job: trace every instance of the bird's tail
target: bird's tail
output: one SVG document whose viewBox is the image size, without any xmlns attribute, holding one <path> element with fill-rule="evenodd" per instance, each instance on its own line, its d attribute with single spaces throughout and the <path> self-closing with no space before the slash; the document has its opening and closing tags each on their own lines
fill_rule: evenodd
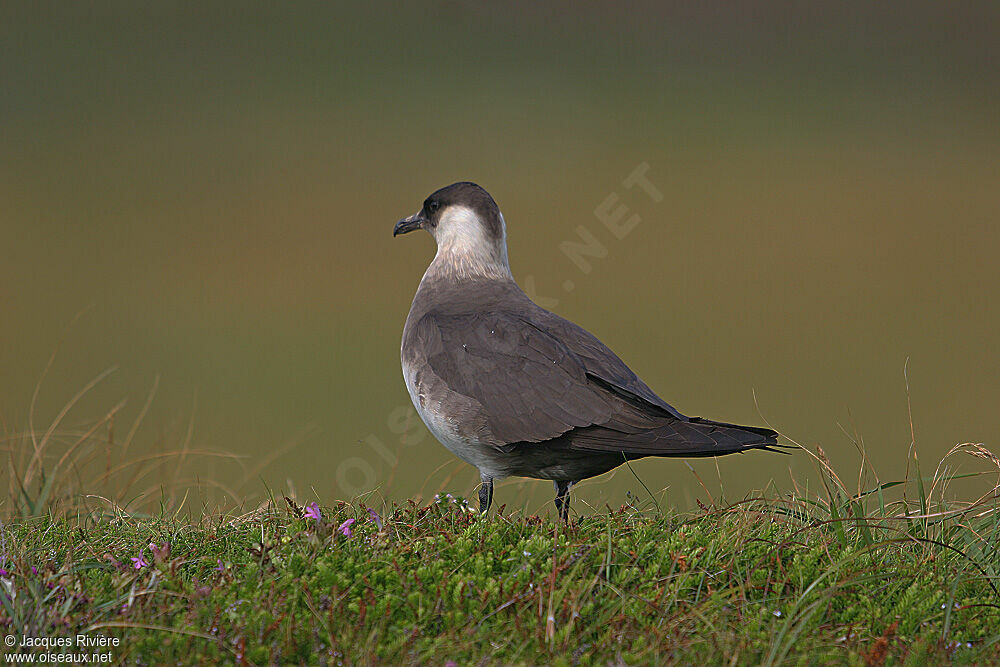
<svg viewBox="0 0 1000 667">
<path fill-rule="evenodd" d="M 739 425 L 705 419 L 698 417 L 688 418 L 688 423 L 692 425 L 717 443 L 719 449 L 694 455 L 713 456 L 726 453 L 734 453 L 754 449 L 758 449 L 780 453 L 787 454 L 786 449 L 797 449 L 796 445 L 777 444 L 777 432 L 769 428 Z"/>
<path fill-rule="evenodd" d="M 794 449 L 798 447 L 777 443 L 777 432 L 767 428 L 742 426 L 695 417 L 670 420 L 658 427 L 627 431 L 621 427 L 595 426 L 578 429 L 572 432 L 571 446 L 576 449 L 619 452 L 629 458 L 641 458 L 646 456 L 691 458 L 696 457 L 714 457 L 756 449 L 784 453 L 781 449 Z"/>
</svg>

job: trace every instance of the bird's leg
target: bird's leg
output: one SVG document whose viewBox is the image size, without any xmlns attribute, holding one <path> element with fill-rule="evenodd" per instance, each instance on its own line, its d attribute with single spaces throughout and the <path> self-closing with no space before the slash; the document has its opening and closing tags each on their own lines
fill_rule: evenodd
<svg viewBox="0 0 1000 667">
<path fill-rule="evenodd" d="M 484 514 L 488 513 L 492 502 L 493 492 L 493 478 L 481 473 L 481 480 L 482 482 L 479 491 L 480 513 Z"/>
<path fill-rule="evenodd" d="M 556 493 L 555 504 L 560 518 L 563 522 L 568 523 L 569 507 L 569 499 L 570 487 L 573 485 L 574 481 L 556 480 L 554 483 Z"/>
</svg>

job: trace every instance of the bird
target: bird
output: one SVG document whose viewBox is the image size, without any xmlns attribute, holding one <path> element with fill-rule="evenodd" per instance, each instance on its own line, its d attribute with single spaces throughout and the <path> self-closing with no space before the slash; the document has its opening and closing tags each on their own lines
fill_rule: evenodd
<svg viewBox="0 0 1000 667">
<path fill-rule="evenodd" d="M 481 514 L 487 514 L 492 503 L 494 482 L 513 476 L 554 481 L 558 519 L 569 522 L 569 491 L 574 484 L 643 457 L 712 457 L 755 449 L 780 452 L 776 431 L 767 428 L 744 426 L 683 415 L 657 395 L 618 356 L 587 330 L 535 304 L 514 280 L 509 264 L 505 220 L 491 194 L 473 182 L 456 182 L 430 194 L 417 212 L 394 224 L 393 237 L 419 230 L 430 232 L 438 249 L 419 283 L 402 331 L 401 364 L 405 384 L 414 408 L 431 433 L 453 454 L 479 470 L 481 482 L 478 493 Z"/>
</svg>

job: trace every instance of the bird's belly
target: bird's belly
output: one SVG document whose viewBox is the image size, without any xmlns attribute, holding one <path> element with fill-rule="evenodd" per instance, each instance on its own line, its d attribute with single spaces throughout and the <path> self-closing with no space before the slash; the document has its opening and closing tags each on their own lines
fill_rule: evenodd
<svg viewBox="0 0 1000 667">
<path fill-rule="evenodd" d="M 501 479 L 510 475 L 509 469 L 512 463 L 509 456 L 498 450 L 475 435 L 470 425 L 461 423 L 463 414 L 453 399 L 446 408 L 445 404 L 449 397 L 443 391 L 430 391 L 419 382 L 415 372 L 404 363 L 403 372 L 406 386 L 412 402 L 418 414 L 434 437 L 452 453 L 490 477 L 496 479 Z"/>
<path fill-rule="evenodd" d="M 568 448 L 558 440 L 541 443 L 526 443 L 515 445 L 509 454 L 516 464 L 512 465 L 510 474 L 537 479 L 578 481 L 596 476 L 609 471 L 624 463 L 625 459 L 621 453 L 595 452 Z"/>
</svg>

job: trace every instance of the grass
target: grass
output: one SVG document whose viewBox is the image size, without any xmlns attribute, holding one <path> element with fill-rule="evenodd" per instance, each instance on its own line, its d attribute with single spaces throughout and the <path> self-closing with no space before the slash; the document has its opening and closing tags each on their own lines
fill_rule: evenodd
<svg viewBox="0 0 1000 667">
<path fill-rule="evenodd" d="M 877 505 L 885 487 L 859 497 L 834 494 L 840 500 L 755 498 L 689 515 L 649 513 L 630 505 L 558 526 L 550 519 L 500 511 L 483 521 L 463 500 L 448 497 L 376 510 L 358 503 L 320 509 L 319 521 L 290 499 L 241 516 L 206 517 L 196 523 L 164 515 L 140 519 L 127 513 L 22 519 L 4 526 L 0 621 L 9 633 L 39 637 L 83 633 L 121 637 L 113 659 L 129 663 L 354 664 L 406 663 L 565 664 L 709 663 L 746 664 L 936 664 L 947 659 L 963 665 L 1000 661 L 1000 601 L 997 594 L 999 518 L 994 497 L 969 506 L 923 512 L 892 511 L 860 517 L 856 510 Z"/>
<path fill-rule="evenodd" d="M 116 637 L 121 642 L 110 653 L 112 663 L 159 664 L 645 664 L 880 664 L 1000 663 L 1000 540 L 999 485 L 974 501 L 958 502 L 949 491 L 952 479 L 997 473 L 1000 459 L 979 444 L 955 446 L 929 476 L 922 475 L 913 443 L 904 480 L 883 481 L 873 474 L 863 453 L 856 483 L 846 484 L 821 451 L 813 455 L 823 488 L 818 495 L 794 483 L 795 491 L 722 502 L 686 515 L 632 498 L 623 506 L 576 517 L 568 525 L 501 507 L 483 519 L 460 497 L 369 508 L 363 499 L 321 508 L 278 497 L 247 513 L 194 511 L 179 500 L 140 510 L 127 500 L 149 472 L 143 460 L 114 464 L 127 449 L 110 434 L 116 408 L 93 426 L 70 431 L 60 425 L 78 395 L 49 426 L 14 439 L 7 468 L 9 494 L 0 526 L 0 623 L 6 636 L 23 637 Z M 957 476 L 952 467 L 957 456 L 987 464 L 990 471 Z M 100 497 L 85 492 L 95 484 L 115 490 Z M 194 455 L 184 444 L 174 456 Z M 123 442 L 132 441 L 140 415 Z"/>
</svg>

